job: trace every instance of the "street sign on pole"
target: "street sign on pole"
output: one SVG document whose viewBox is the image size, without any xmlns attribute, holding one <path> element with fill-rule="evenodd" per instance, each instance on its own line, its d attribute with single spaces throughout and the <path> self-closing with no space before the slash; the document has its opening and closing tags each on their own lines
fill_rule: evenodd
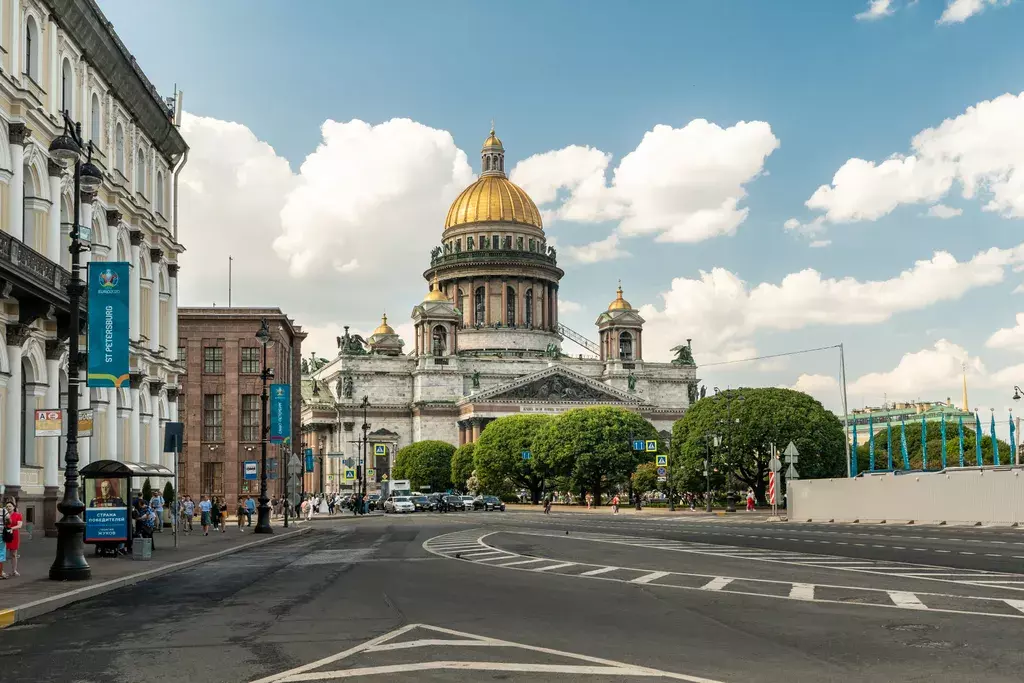
<svg viewBox="0 0 1024 683">
<path fill-rule="evenodd" d="M 243 471 L 245 480 L 254 480 L 258 479 L 259 463 L 258 461 L 252 460 L 252 461 L 243 461 Z"/>
<path fill-rule="evenodd" d="M 532 459 L 532 455 L 531 451 L 527 450 L 523 450 L 521 453 L 521 457 L 524 461 Z"/>
<path fill-rule="evenodd" d="M 790 463 L 786 471 L 786 479 L 798 479 L 799 476 L 795 467 L 794 464 Z"/>
<path fill-rule="evenodd" d="M 769 469 L 772 473 L 776 473 L 782 470 L 782 463 L 777 457 L 773 456 L 769 462 Z"/>
<path fill-rule="evenodd" d="M 661 467 L 667 467 L 668 463 L 668 455 L 656 455 L 656 466 Z"/>
<path fill-rule="evenodd" d="M 300 469 L 302 464 L 300 458 L 296 453 L 292 453 L 292 454 L 288 462 L 289 468 L 291 471 L 296 472 Z"/>
<path fill-rule="evenodd" d="M 633 450 L 637 451 L 641 451 L 645 450 L 645 442 L 642 440 L 633 440 Z"/>
<path fill-rule="evenodd" d="M 787 456 L 787 462 L 796 462 L 796 459 L 799 454 L 794 442 L 790 441 L 788 445 L 784 451 L 784 455 Z M 795 458 L 792 460 L 788 459 L 790 458 Z"/>
</svg>

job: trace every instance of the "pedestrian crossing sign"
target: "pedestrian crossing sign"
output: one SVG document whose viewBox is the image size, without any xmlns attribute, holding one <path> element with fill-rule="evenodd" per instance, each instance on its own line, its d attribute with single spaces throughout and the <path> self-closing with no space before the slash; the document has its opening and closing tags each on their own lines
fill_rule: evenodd
<svg viewBox="0 0 1024 683">
<path fill-rule="evenodd" d="M 656 467 L 667 467 L 668 463 L 668 455 L 656 455 Z"/>
<path fill-rule="evenodd" d="M 376 476 L 376 472 L 375 468 L 368 468 L 367 471 L 367 478 L 373 480 Z"/>
<path fill-rule="evenodd" d="M 658 444 L 657 440 L 646 440 L 646 452 L 656 452 L 658 449 Z"/>
<path fill-rule="evenodd" d="M 386 444 L 374 444 L 374 456 L 383 456 L 387 455 Z"/>
<path fill-rule="evenodd" d="M 344 469 L 344 475 L 345 481 L 350 482 L 354 481 L 356 473 L 354 469 Z"/>
</svg>

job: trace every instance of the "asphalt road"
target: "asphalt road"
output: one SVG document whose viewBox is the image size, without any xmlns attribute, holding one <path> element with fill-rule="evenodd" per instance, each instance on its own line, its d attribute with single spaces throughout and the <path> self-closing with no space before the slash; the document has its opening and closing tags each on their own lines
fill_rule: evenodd
<svg viewBox="0 0 1024 683">
<path fill-rule="evenodd" d="M 80 683 L 156 681 L 253 682 L 356 679 L 390 681 L 649 681 L 1020 681 L 1020 642 L 1024 626 L 1024 576 L 1011 573 L 1012 546 L 1024 533 L 973 529 L 853 528 L 632 517 L 625 510 L 620 516 L 523 513 L 463 513 L 317 522 L 314 534 L 229 557 L 65 608 L 0 632 L 0 677 L 5 683 L 65 680 Z"/>
</svg>

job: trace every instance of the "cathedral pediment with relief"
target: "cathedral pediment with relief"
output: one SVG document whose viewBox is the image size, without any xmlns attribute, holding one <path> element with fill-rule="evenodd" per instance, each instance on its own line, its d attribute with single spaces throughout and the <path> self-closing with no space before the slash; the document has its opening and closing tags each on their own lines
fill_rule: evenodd
<svg viewBox="0 0 1024 683">
<path fill-rule="evenodd" d="M 482 401 L 515 402 L 549 402 L 556 403 L 573 402 L 606 404 L 611 403 L 643 403 L 642 399 L 635 395 L 616 389 L 578 373 L 562 368 L 555 367 L 521 377 L 511 382 L 487 390 L 469 397 L 466 401 L 474 403 Z"/>
</svg>

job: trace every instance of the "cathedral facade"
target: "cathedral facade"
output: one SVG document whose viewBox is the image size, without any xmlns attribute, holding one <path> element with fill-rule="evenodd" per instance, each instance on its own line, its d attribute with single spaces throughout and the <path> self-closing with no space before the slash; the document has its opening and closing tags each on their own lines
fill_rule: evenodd
<svg viewBox="0 0 1024 683">
<path fill-rule="evenodd" d="M 642 317 L 623 296 L 622 288 L 596 320 L 597 344 L 558 322 L 559 283 L 564 274 L 557 264 L 556 251 L 547 245 L 539 209 L 527 194 L 506 177 L 503 145 L 492 130 L 481 150 L 481 176 L 455 199 L 447 215 L 440 245 L 433 250 L 424 278 L 429 285 L 425 297 L 410 310 L 415 332 L 410 344 L 399 338 L 385 318 L 367 340 L 345 330 L 335 358 L 304 361 L 302 417 L 304 447 L 313 449 L 326 486 L 341 480 L 342 467 L 352 466 L 365 417 L 371 442 L 389 453 L 371 463 L 378 479 L 389 470 L 395 449 L 420 440 L 437 439 L 460 445 L 476 441 L 488 422 L 506 415 L 525 413 L 556 414 L 581 406 L 614 405 L 639 413 L 665 433 L 697 397 L 697 376 L 689 344 L 672 349 L 676 356 L 671 362 L 652 362 L 644 358 Z M 562 350 L 567 338 L 588 352 L 574 355 Z"/>
</svg>

